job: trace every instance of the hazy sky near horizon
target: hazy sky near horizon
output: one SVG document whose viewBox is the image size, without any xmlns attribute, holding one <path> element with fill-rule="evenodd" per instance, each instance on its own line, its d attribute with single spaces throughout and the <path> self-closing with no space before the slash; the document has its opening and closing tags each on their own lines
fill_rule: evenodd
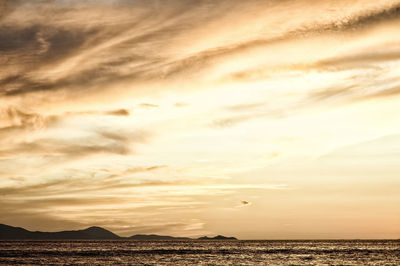
<svg viewBox="0 0 400 266">
<path fill-rule="evenodd" d="M 102 226 L 124 236 L 139 233 L 191 236 L 223 234 L 245 239 L 320 238 L 400 238 L 400 1 L 396 0 L 217 0 L 36 0 L 0 0 L 0 222 L 29 229 L 50 231 L 82 228 L 93 225 Z"/>
</svg>

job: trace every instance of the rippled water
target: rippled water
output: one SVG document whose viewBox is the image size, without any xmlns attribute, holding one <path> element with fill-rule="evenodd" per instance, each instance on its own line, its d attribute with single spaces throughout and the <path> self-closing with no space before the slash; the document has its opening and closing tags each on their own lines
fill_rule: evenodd
<svg viewBox="0 0 400 266">
<path fill-rule="evenodd" d="M 114 264 L 165 265 L 169 264 L 194 265 L 400 265 L 400 241 L 391 240 L 313 241 L 122 241 L 0 241 L 0 264 L 31 264 L 36 265 L 40 264 L 47 265 L 51 264 L 68 265 L 76 264 L 95 265 Z"/>
</svg>

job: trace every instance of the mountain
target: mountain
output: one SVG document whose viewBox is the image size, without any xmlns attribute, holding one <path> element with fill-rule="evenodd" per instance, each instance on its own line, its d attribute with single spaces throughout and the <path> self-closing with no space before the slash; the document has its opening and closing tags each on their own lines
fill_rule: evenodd
<svg viewBox="0 0 400 266">
<path fill-rule="evenodd" d="M 0 239 L 28 239 L 32 232 L 29 231 L 25 229 L 18 227 L 14 227 L 2 224 L 0 224 Z"/>
<path fill-rule="evenodd" d="M 134 236 L 129 237 L 129 239 L 136 240 L 191 240 L 191 238 L 183 237 L 179 237 L 165 236 L 152 234 L 148 235 L 138 234 L 136 235 L 132 235 Z"/>
<path fill-rule="evenodd" d="M 220 235 L 218 235 L 214 237 L 208 237 L 206 236 L 198 238 L 198 240 L 237 240 L 237 238 L 233 237 L 227 237 Z"/>
<path fill-rule="evenodd" d="M 0 224 L 0 239 L 94 239 L 92 240 L 101 239 L 120 239 L 121 237 L 103 228 L 94 226 L 83 230 L 52 232 L 29 231 L 19 227 L 14 227 L 2 224 Z"/>
<path fill-rule="evenodd" d="M 0 224 L 0 239 L 17 240 L 57 240 L 70 239 L 93 240 L 107 240 L 111 239 L 132 240 L 196 240 L 196 239 L 184 237 L 177 237 L 157 235 L 153 234 L 147 235 L 141 234 L 137 234 L 130 237 L 121 237 L 103 228 L 94 226 L 81 230 L 75 230 L 55 232 L 50 232 L 30 231 L 23 228 L 10 226 L 4 224 Z M 219 235 L 212 238 L 206 237 L 208 236 L 197 238 L 200 240 L 238 240 L 233 237 L 227 237 Z"/>
</svg>

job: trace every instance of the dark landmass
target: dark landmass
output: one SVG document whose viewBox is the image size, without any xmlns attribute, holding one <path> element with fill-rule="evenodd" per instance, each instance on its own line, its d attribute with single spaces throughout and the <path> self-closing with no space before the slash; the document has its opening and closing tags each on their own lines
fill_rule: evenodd
<svg viewBox="0 0 400 266">
<path fill-rule="evenodd" d="M 233 237 L 227 237 L 220 235 L 213 237 L 208 237 L 206 236 L 198 238 L 200 240 L 237 240 L 237 238 Z"/>
<path fill-rule="evenodd" d="M 77 230 L 54 232 L 50 232 L 30 231 L 20 227 L 15 227 L 3 224 L 0 224 L 0 239 L 5 240 L 61 240 L 65 239 L 88 240 L 122 240 L 126 239 L 131 240 L 196 240 L 196 239 L 184 237 L 180 237 L 164 236 L 152 234 L 148 235 L 139 234 L 128 237 L 121 237 L 103 228 L 94 226 L 81 230 Z M 238 240 L 233 237 L 226 237 L 219 235 L 218 236 L 211 238 L 205 236 L 197 239 L 199 240 Z"/>
<path fill-rule="evenodd" d="M 94 239 L 92 240 L 101 239 L 120 239 L 119 236 L 107 230 L 100 227 L 95 227 L 95 226 L 82 230 L 51 232 L 29 231 L 23 228 L 18 227 L 14 227 L 2 224 L 0 224 L 0 239 L 55 239 Z"/>
<path fill-rule="evenodd" d="M 138 234 L 136 235 L 132 235 L 134 236 L 129 237 L 129 239 L 136 240 L 191 240 L 191 238 L 185 237 L 179 237 L 165 236 L 152 234 L 148 235 Z"/>
</svg>

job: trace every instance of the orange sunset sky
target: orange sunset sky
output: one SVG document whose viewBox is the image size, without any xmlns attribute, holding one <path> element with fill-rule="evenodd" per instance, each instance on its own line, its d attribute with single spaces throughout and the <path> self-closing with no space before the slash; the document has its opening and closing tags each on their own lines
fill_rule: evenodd
<svg viewBox="0 0 400 266">
<path fill-rule="evenodd" d="M 116 0 L 13 0 L 0 0 L 0 223 L 23 227 L 30 230 L 52 231 L 83 228 L 94 225 L 101 226 L 123 236 L 139 233 L 152 233 L 177 236 L 227 235 L 247 239 L 364 238 L 400 238 L 400 1 L 396 0 Z"/>
</svg>

